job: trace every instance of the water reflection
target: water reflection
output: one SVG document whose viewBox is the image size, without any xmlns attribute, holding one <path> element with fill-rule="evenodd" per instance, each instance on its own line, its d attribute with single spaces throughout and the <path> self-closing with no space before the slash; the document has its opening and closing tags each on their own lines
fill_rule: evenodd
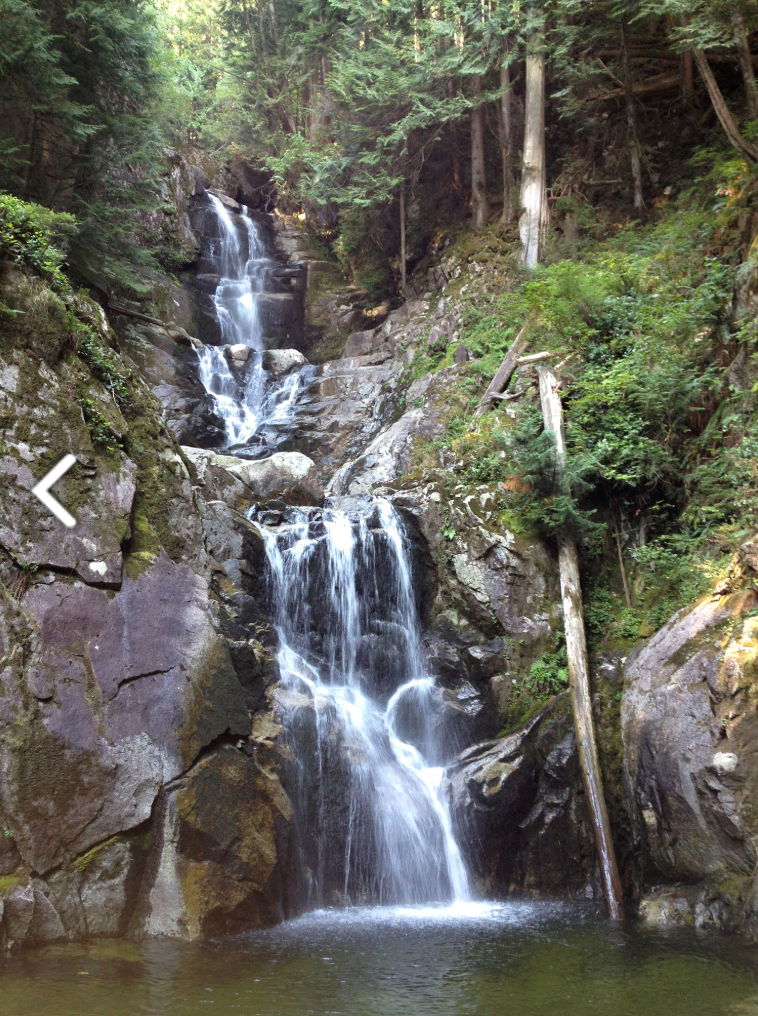
<svg viewBox="0 0 758 1016">
<path fill-rule="evenodd" d="M 758 1016 L 758 977 L 754 949 L 729 938 L 684 931 L 664 933 L 633 926 L 612 927 L 594 912 L 579 907 L 524 903 L 473 907 L 466 914 L 449 908 L 391 908 L 316 912 L 272 930 L 229 942 L 198 946 L 156 940 L 145 943 L 107 942 L 49 948 L 0 961 L 0 1012 L 5 1016 L 20 1016 L 38 1012 L 53 1016 L 178 1016 L 209 1010 L 215 1014 L 249 1013 L 261 1016 L 302 1016 L 309 1013 L 354 1016 L 700 1016 Z"/>
</svg>

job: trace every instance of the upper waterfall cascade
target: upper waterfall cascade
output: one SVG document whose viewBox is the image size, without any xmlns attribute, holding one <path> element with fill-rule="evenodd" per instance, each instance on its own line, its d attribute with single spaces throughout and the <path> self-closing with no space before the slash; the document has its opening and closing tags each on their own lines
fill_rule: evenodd
<svg viewBox="0 0 758 1016">
<path fill-rule="evenodd" d="M 471 898 L 469 876 L 453 830 L 443 771 L 456 748 L 443 691 L 426 670 L 411 572 L 411 556 L 403 521 L 387 499 L 366 497 L 342 506 L 337 498 L 325 508 L 288 508 L 281 517 L 252 507 L 249 514 L 265 540 L 271 611 L 278 634 L 281 681 L 275 691 L 277 711 L 285 727 L 290 770 L 288 788 L 293 800 L 300 870 L 308 906 L 369 903 L 408 904 L 465 902 Z M 218 198 L 209 195 L 221 229 L 213 254 L 220 278 L 215 301 L 225 342 L 251 346 L 255 358 L 242 385 L 222 348 L 204 346 L 199 352 L 201 378 L 225 424 L 229 450 L 260 448 L 260 435 L 286 415 L 295 416 L 301 375 L 293 373 L 276 382 L 263 370 L 263 342 L 257 303 L 272 268 L 256 224 L 247 212 L 234 218 Z"/>
<path fill-rule="evenodd" d="M 301 390 L 300 373 L 291 373 L 280 379 L 272 377 L 263 367 L 264 338 L 259 304 L 262 296 L 266 294 L 271 272 L 276 264 L 269 256 L 258 225 L 243 205 L 241 216 L 233 216 L 217 196 L 208 194 L 218 222 L 220 236 L 213 243 L 210 252 L 218 271 L 219 281 L 213 298 L 225 346 L 243 345 L 250 348 L 249 358 L 233 368 L 223 347 L 205 345 L 198 349 L 200 380 L 213 401 L 218 416 L 224 421 L 227 450 L 258 455 L 267 451 L 266 431 L 287 420 Z"/>
</svg>

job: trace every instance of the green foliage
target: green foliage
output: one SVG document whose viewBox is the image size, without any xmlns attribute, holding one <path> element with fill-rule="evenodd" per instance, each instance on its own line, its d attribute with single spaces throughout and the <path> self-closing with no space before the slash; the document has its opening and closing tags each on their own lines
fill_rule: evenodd
<svg viewBox="0 0 758 1016">
<path fill-rule="evenodd" d="M 601 534 L 603 527 L 592 520 L 593 510 L 580 507 L 580 497 L 592 488 L 586 477 L 594 471 L 595 463 L 584 454 L 569 453 L 561 457 L 557 454 L 555 436 L 543 430 L 541 413 L 535 404 L 524 408 L 517 425 L 510 429 L 503 439 L 510 454 L 509 467 L 519 475 L 520 485 L 527 488 L 523 493 L 512 494 L 510 507 L 518 510 L 528 525 L 550 537 L 590 543 Z"/>
<path fill-rule="evenodd" d="M 81 396 L 78 401 L 80 407 L 93 444 L 93 446 L 116 452 L 124 447 L 113 430 L 110 424 L 103 415 L 92 398 L 87 396 Z"/>
<path fill-rule="evenodd" d="M 119 366 L 110 350 L 102 345 L 93 329 L 72 317 L 71 323 L 76 342 L 77 353 L 90 368 L 95 376 L 111 390 L 120 408 L 125 409 L 129 404 L 129 378 L 125 371 Z"/>
<path fill-rule="evenodd" d="M 147 263 L 145 229 L 138 214 L 157 205 L 164 144 L 158 113 L 161 73 L 154 4 L 149 0 L 0 0 L 3 42 L 0 60 L 0 84 L 13 113 L 2 120 L 13 133 L 0 143 L 0 172 L 8 190 L 40 204 L 76 215 L 77 227 L 70 239 L 71 256 L 83 272 L 115 284 L 132 263 Z"/>
<path fill-rule="evenodd" d="M 10 195 L 0 193 L 0 256 L 32 270 L 46 279 L 53 288 L 60 290 L 68 289 L 68 282 L 62 270 L 65 253 L 65 244 L 77 226 L 73 215 L 55 213 L 38 205 L 22 201 Z"/>
<path fill-rule="evenodd" d="M 562 632 L 558 632 L 556 640 L 558 644 L 555 651 L 543 653 L 531 666 L 529 674 L 522 683 L 523 687 L 540 700 L 546 700 L 554 695 L 564 691 L 568 684 L 567 654 Z"/>
</svg>

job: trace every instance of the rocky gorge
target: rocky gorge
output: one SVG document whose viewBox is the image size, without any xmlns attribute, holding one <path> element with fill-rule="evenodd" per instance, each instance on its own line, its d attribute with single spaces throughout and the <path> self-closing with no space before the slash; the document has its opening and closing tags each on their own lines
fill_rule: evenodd
<svg viewBox="0 0 758 1016">
<path fill-rule="evenodd" d="M 448 284 L 465 270 L 486 295 L 486 265 L 441 257 L 400 307 L 369 307 L 292 215 L 261 211 L 240 167 L 223 169 L 214 180 L 174 155 L 167 178 L 174 227 L 195 253 L 193 266 L 178 278 L 154 277 L 149 301 L 60 295 L 9 263 L 2 266 L 0 297 L 17 314 L 1 326 L 0 579 L 0 945 L 4 948 L 102 936 L 166 936 L 195 940 L 263 927 L 296 915 L 309 905 L 297 822 L 298 770 L 283 723 L 288 709 L 315 725 L 316 702 L 295 701 L 281 670 L 267 556 L 267 535 L 299 522 L 298 511 L 355 513 L 368 496 L 386 502 L 404 527 L 425 666 L 439 693 L 448 754 L 442 779 L 454 833 L 479 896 L 529 895 L 598 901 L 601 890 L 566 692 L 525 709 L 519 692 L 534 663 L 553 648 L 562 617 L 553 547 L 533 533 L 507 527 L 498 483 L 455 482 L 456 449 L 441 440 L 471 394 L 460 297 Z M 598 650 L 593 657 L 594 705 L 625 890 L 645 921 L 724 927 L 757 937 L 754 661 L 757 551 L 748 541 L 717 586 L 626 653 Z M 208 193 L 222 203 L 239 234 L 253 221 L 265 244 L 266 288 L 255 302 L 264 348 L 254 352 L 225 341 L 216 304 L 220 226 Z M 241 398 L 261 370 L 276 410 L 258 426 L 254 455 L 230 446 L 214 395 L 202 384 L 198 361 L 211 348 Z M 56 489 L 78 524 L 66 534 L 28 492 L 65 452 L 78 462 Z M 378 678 L 398 667 L 397 617 L 389 612 L 359 636 Z M 320 789 L 329 807 L 342 808 L 340 766 L 352 750 L 347 741 Z M 430 348 L 449 350 L 451 363 L 433 371 L 418 369 Z M 533 367 L 523 365 L 515 382 L 525 394 L 534 387 Z M 388 531 L 373 515 L 365 524 L 371 532 Z M 344 903 L 335 890 L 324 903 Z"/>
</svg>

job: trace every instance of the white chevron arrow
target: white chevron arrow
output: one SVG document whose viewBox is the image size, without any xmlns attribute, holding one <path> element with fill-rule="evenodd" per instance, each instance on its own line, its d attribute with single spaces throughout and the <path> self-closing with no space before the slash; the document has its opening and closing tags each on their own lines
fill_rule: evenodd
<svg viewBox="0 0 758 1016">
<path fill-rule="evenodd" d="M 72 454 L 67 454 L 31 491 L 59 521 L 69 528 L 73 528 L 77 523 L 76 519 L 49 493 L 49 489 L 77 462 L 76 457 Z"/>
</svg>

